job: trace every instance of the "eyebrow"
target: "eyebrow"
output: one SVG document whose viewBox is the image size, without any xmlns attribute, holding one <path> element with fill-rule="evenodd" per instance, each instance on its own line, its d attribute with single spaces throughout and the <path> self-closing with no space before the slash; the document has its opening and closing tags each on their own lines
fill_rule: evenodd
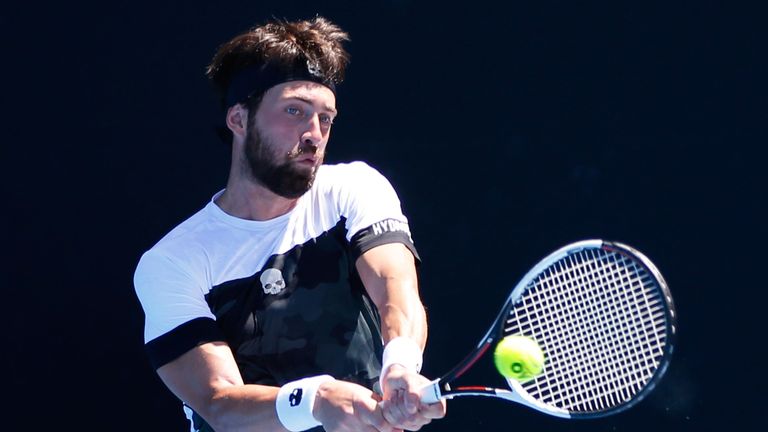
<svg viewBox="0 0 768 432">
<path fill-rule="evenodd" d="M 314 102 L 310 99 L 306 97 L 298 95 L 292 95 L 287 98 L 292 99 L 296 99 L 304 102 L 310 105 L 314 105 Z M 333 113 L 334 115 L 338 115 L 337 110 L 329 105 L 324 105 L 323 108 L 327 111 Z"/>
</svg>

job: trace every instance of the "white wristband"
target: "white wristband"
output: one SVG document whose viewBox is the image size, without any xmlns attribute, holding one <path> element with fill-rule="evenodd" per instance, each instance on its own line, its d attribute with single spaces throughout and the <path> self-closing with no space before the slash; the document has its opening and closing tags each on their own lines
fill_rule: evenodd
<svg viewBox="0 0 768 432">
<path fill-rule="evenodd" d="M 382 361 L 382 367 L 380 377 L 380 385 L 383 384 L 381 381 L 389 367 L 394 364 L 399 364 L 411 371 L 420 372 L 422 365 L 423 358 L 421 348 L 414 340 L 408 337 L 399 336 L 394 338 L 387 343 L 384 349 Z"/>
<path fill-rule="evenodd" d="M 303 431 L 321 425 L 315 418 L 312 413 L 315 399 L 319 386 L 326 382 L 335 380 L 329 374 L 305 378 L 287 383 L 280 388 L 276 400 L 276 410 L 278 418 L 284 427 L 290 431 L 295 432 Z"/>
</svg>

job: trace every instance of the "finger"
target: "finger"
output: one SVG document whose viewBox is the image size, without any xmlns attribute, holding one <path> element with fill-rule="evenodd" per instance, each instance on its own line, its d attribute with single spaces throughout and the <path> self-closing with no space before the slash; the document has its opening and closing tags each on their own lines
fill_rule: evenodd
<svg viewBox="0 0 768 432">
<path fill-rule="evenodd" d="M 418 430 L 425 424 L 429 423 L 432 420 L 422 416 L 418 413 L 414 414 L 410 414 L 406 413 L 403 406 L 402 391 L 398 392 L 399 397 L 396 397 L 388 401 L 385 401 L 381 404 L 382 412 L 386 420 L 391 424 L 396 427 L 412 431 Z"/>
<path fill-rule="evenodd" d="M 407 412 L 411 415 L 418 413 L 421 404 L 420 395 L 416 392 L 412 391 L 412 387 L 410 387 L 403 391 L 403 397 L 404 407 Z"/>
<path fill-rule="evenodd" d="M 443 416 L 443 407 L 439 404 L 433 408 L 421 403 L 421 388 L 429 381 L 422 376 L 414 373 L 394 373 L 388 376 L 389 390 L 386 397 L 391 403 L 383 406 L 387 419 L 391 422 L 408 430 L 417 430 L 423 425 L 428 423 L 434 418 L 439 418 Z M 422 408 L 426 413 L 421 413 Z"/>
<path fill-rule="evenodd" d="M 441 401 L 433 404 L 422 404 L 420 408 L 420 412 L 425 418 L 434 419 L 439 419 L 445 417 L 446 413 L 446 405 L 445 401 Z"/>
<path fill-rule="evenodd" d="M 393 425 L 397 425 L 400 423 L 392 411 L 391 405 L 391 401 L 382 401 L 379 405 L 381 411 L 384 418 L 389 424 Z"/>
<path fill-rule="evenodd" d="M 386 398 L 399 389 L 403 389 L 407 388 L 407 382 L 404 377 L 400 376 L 392 376 L 382 381 L 382 392 L 384 393 L 384 397 Z"/>
<path fill-rule="evenodd" d="M 421 405 L 421 390 L 424 385 L 424 378 L 417 374 L 408 374 L 403 376 L 404 385 L 403 389 L 404 397 L 404 407 L 407 412 L 412 415 L 416 414 L 418 412 Z"/>
<path fill-rule="evenodd" d="M 384 419 L 384 423 L 377 426 L 383 430 L 385 430 L 385 428 L 389 427 L 391 431 L 396 432 L 402 432 L 403 430 L 402 425 L 399 425 L 396 421 L 389 419 L 384 411 L 382 409 L 382 415 Z"/>
<path fill-rule="evenodd" d="M 410 431 L 414 431 L 418 430 L 423 426 L 431 422 L 432 419 L 423 415 L 421 412 L 418 412 L 409 416 L 406 420 L 404 424 L 404 428 Z"/>
<path fill-rule="evenodd" d="M 398 408 L 400 409 L 399 414 L 397 419 L 399 424 L 397 425 L 405 429 L 411 431 L 415 431 L 419 430 L 422 426 L 429 423 L 431 419 L 424 416 L 419 412 L 413 413 L 407 413 L 405 410 L 404 405 L 400 404 Z M 404 399 L 401 399 L 399 402 L 404 403 Z M 401 392 L 402 395 L 405 396 L 404 392 Z"/>
<path fill-rule="evenodd" d="M 385 414 L 383 407 L 388 403 L 384 401 L 375 405 L 374 410 L 365 413 L 362 420 L 380 432 L 402 432 L 402 429 L 398 429 L 390 419 Z"/>
<path fill-rule="evenodd" d="M 403 394 L 401 390 L 397 390 L 389 400 L 384 401 L 381 407 L 387 421 L 396 426 L 401 427 L 405 426 L 408 416 L 403 407 L 403 402 L 402 398 Z"/>
<path fill-rule="evenodd" d="M 406 398 L 407 394 L 405 389 L 399 389 L 398 392 L 398 396 L 396 402 L 397 402 L 396 406 L 404 420 L 406 423 L 414 414 L 408 410 L 407 405 Z"/>
</svg>

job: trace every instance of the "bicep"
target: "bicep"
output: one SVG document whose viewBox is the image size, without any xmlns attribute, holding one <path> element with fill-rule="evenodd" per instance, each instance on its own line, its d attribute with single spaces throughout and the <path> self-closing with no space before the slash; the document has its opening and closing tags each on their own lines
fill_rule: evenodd
<svg viewBox="0 0 768 432">
<path fill-rule="evenodd" d="M 363 283 L 374 304 L 381 309 L 389 301 L 393 301 L 392 297 L 399 297 L 403 296 L 410 297 L 415 295 L 418 300 L 418 289 L 414 255 L 403 243 L 388 243 L 370 249 L 363 253 L 356 261 L 356 267 Z"/>
</svg>

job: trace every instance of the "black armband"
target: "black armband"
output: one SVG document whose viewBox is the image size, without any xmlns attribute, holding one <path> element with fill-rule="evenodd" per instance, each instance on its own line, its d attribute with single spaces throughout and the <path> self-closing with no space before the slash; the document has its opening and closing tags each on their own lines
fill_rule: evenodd
<svg viewBox="0 0 768 432">
<path fill-rule="evenodd" d="M 172 361 L 193 348 L 204 343 L 225 340 L 217 324 L 213 319 L 200 317 L 192 320 L 180 325 L 169 332 L 162 335 L 146 343 L 145 347 L 150 363 L 155 370 Z"/>
<path fill-rule="evenodd" d="M 417 264 L 420 264 L 420 258 L 412 240 L 408 223 L 397 219 L 385 219 L 359 231 L 352 237 L 351 241 L 353 257 L 356 260 L 360 255 L 373 248 L 384 244 L 395 243 L 402 243 L 410 250 L 414 257 Z"/>
</svg>

